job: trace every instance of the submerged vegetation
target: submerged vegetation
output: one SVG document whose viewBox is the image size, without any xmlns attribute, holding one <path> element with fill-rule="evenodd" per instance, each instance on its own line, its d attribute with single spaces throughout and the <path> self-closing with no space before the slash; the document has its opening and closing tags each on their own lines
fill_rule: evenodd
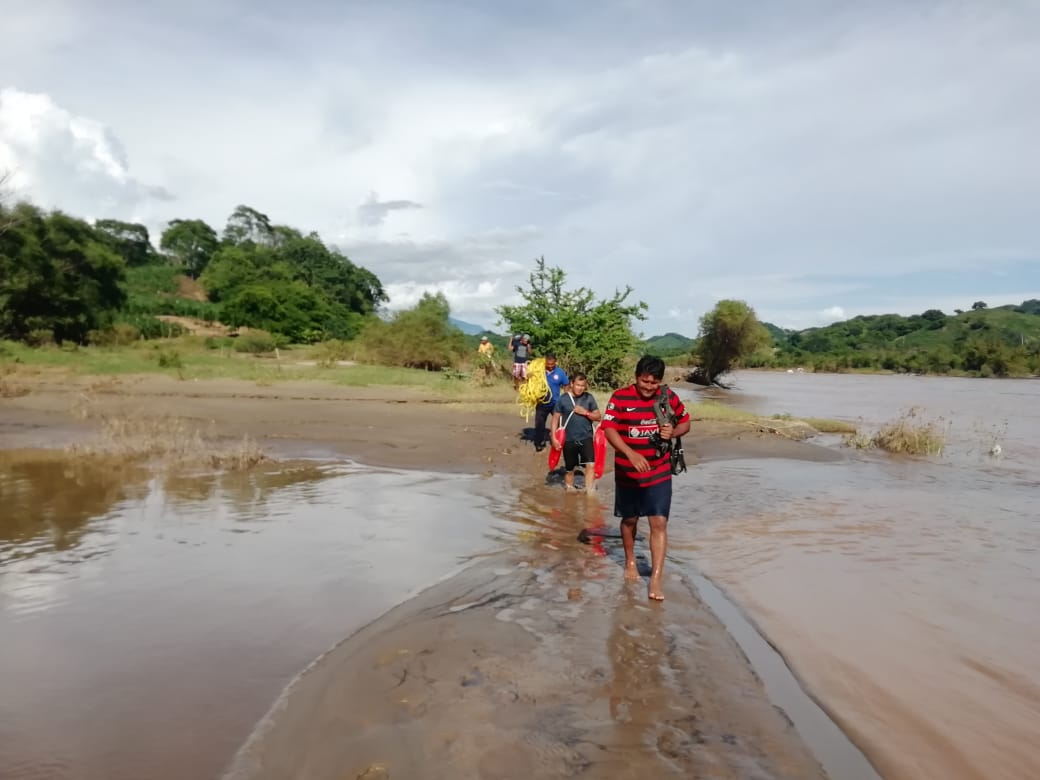
<svg viewBox="0 0 1040 780">
<path fill-rule="evenodd" d="M 863 449 L 877 448 L 895 454 L 940 457 L 943 453 L 950 424 L 941 418 L 933 419 L 926 419 L 921 408 L 915 407 L 908 410 L 897 419 L 885 424 L 873 434 L 858 432 L 849 435 L 843 440 L 847 446 Z"/>
<path fill-rule="evenodd" d="M 146 463 L 164 467 L 197 468 L 201 467 L 224 470 L 238 470 L 247 469 L 270 460 L 261 447 L 248 436 L 237 442 L 226 442 L 182 418 L 165 415 L 138 414 L 134 415 L 102 415 L 99 439 L 93 442 L 73 445 L 68 450 L 74 454 L 85 456 L 100 456 L 123 463 Z M 78 408 L 83 417 L 95 416 L 88 402 Z"/>
</svg>

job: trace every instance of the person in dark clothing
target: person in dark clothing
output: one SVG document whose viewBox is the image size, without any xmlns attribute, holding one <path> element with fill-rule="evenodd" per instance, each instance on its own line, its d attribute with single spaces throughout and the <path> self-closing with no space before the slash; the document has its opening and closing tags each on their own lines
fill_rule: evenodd
<svg viewBox="0 0 1040 780">
<path fill-rule="evenodd" d="M 602 418 L 595 397 L 586 392 L 587 381 L 586 374 L 578 373 L 572 378 L 569 391 L 560 395 L 552 417 L 550 440 L 553 447 L 557 449 L 561 448 L 556 436 L 556 431 L 562 428 L 565 432 L 565 441 L 562 447 L 565 471 L 564 479 L 566 491 L 574 491 L 574 472 L 579 463 L 584 467 L 585 488 L 588 493 L 595 492 L 595 477 L 591 466 L 595 459 L 593 445 L 594 423 Z"/>
<path fill-rule="evenodd" d="M 527 378 L 527 364 L 531 358 L 531 349 L 530 338 L 528 334 L 518 334 L 513 336 L 510 342 L 510 351 L 513 352 L 513 368 L 514 390 L 518 389 L 520 384 Z"/>
<path fill-rule="evenodd" d="M 547 431 L 547 423 L 554 410 L 561 393 L 561 388 L 566 388 L 570 381 L 566 373 L 558 366 L 555 354 L 547 353 L 545 357 L 545 376 L 551 396 L 536 406 L 534 439 L 536 451 L 541 452 L 546 445 Z"/>
</svg>

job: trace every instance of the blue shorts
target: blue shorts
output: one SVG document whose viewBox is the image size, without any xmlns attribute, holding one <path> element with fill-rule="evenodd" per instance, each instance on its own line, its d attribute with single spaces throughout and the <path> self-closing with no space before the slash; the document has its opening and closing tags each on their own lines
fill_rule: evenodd
<svg viewBox="0 0 1040 780">
<path fill-rule="evenodd" d="M 668 480 L 648 487 L 634 487 L 615 485 L 615 499 L 614 516 L 621 518 L 661 516 L 668 518 L 670 511 L 672 492 L 672 480 Z"/>
</svg>

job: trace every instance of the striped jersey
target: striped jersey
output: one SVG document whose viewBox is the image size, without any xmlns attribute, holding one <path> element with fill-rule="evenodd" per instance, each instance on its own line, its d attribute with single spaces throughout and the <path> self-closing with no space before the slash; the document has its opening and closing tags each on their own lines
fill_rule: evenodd
<svg viewBox="0 0 1040 780">
<path fill-rule="evenodd" d="M 659 429 L 654 409 L 654 398 L 643 399 L 634 384 L 615 391 L 608 402 L 603 418 L 602 428 L 616 430 L 627 445 L 646 458 L 650 466 L 650 471 L 642 473 L 636 471 L 629 460 L 620 451 L 615 450 L 614 471 L 616 484 L 627 487 L 646 487 L 667 481 L 671 478 L 670 456 L 667 452 L 659 456 L 649 437 Z M 669 402 L 677 424 L 688 421 L 689 417 L 681 401 L 675 393 L 669 389 Z"/>
</svg>

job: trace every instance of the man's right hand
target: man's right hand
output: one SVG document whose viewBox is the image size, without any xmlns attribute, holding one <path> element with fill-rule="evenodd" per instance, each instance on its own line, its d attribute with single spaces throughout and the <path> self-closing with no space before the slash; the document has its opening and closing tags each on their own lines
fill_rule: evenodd
<svg viewBox="0 0 1040 780">
<path fill-rule="evenodd" d="M 650 471 L 650 466 L 646 458 L 642 455 L 633 451 L 630 455 L 629 459 L 636 471 L 643 473 Z"/>
<path fill-rule="evenodd" d="M 550 437 L 550 439 L 553 449 L 562 450 L 562 445 L 559 441 L 556 435 L 556 431 L 553 431 Z"/>
</svg>

